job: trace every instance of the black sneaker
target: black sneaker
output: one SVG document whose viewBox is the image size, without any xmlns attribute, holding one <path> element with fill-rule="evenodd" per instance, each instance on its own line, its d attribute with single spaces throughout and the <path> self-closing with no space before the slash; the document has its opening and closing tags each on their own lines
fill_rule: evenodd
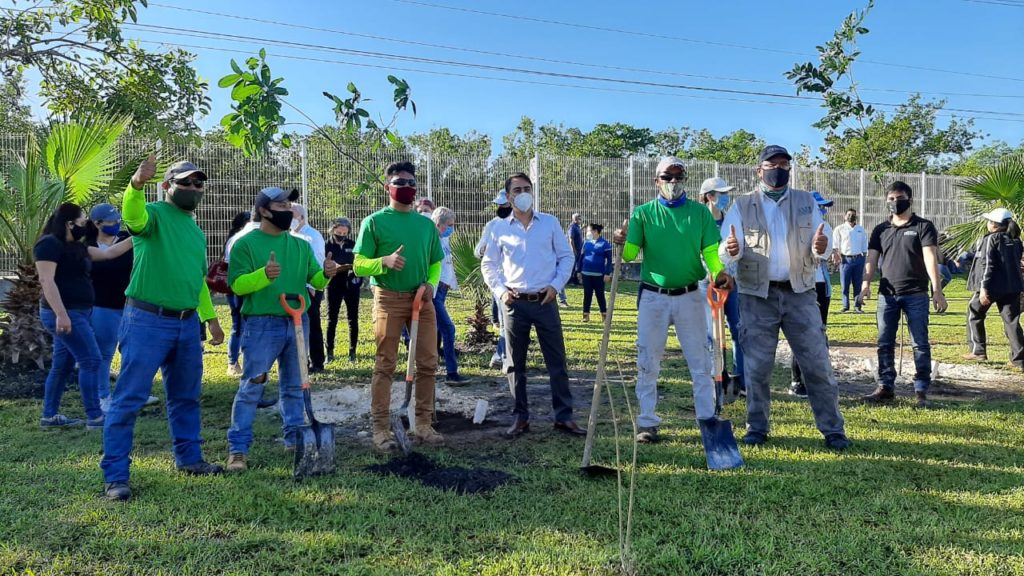
<svg viewBox="0 0 1024 576">
<path fill-rule="evenodd" d="M 789 394 L 795 396 L 799 398 L 805 399 L 808 397 L 807 392 L 805 385 L 801 382 L 792 382 L 789 390 Z"/>
<path fill-rule="evenodd" d="M 445 383 L 449 386 L 454 387 L 464 386 L 470 383 L 469 378 L 462 376 L 457 373 L 447 375 L 445 379 Z"/>
<path fill-rule="evenodd" d="M 873 393 L 863 396 L 862 400 L 873 403 L 879 403 L 893 400 L 895 395 L 893 389 L 879 385 Z"/>
<path fill-rule="evenodd" d="M 767 440 L 767 435 L 763 433 L 759 432 L 749 431 L 743 436 L 742 441 L 743 443 L 749 446 L 758 446 L 764 444 Z"/>
<path fill-rule="evenodd" d="M 838 451 L 842 451 L 850 447 L 852 443 L 844 434 L 838 433 L 833 433 L 825 436 L 824 442 L 827 448 Z"/>
<path fill-rule="evenodd" d="M 636 436 L 636 440 L 638 443 L 651 444 L 659 442 L 659 431 L 657 426 L 652 427 L 640 427 Z"/>
<path fill-rule="evenodd" d="M 55 416 L 40 418 L 40 427 L 46 429 L 53 429 L 80 426 L 86 422 L 82 419 L 70 418 L 61 414 L 56 414 Z"/>
<path fill-rule="evenodd" d="M 350 362 L 356 362 L 356 353 L 354 349 L 353 349 L 349 351 L 348 358 Z"/>
<path fill-rule="evenodd" d="M 178 470 L 187 474 L 200 476 L 205 475 L 213 475 L 222 474 L 224 471 L 223 467 L 201 460 L 201 461 L 191 464 L 183 466 L 179 466 Z"/>
<path fill-rule="evenodd" d="M 331 364 L 334 360 L 334 356 L 333 352 L 328 352 L 326 355 L 326 363 Z"/>
<path fill-rule="evenodd" d="M 131 498 L 132 492 L 127 482 L 110 482 L 104 484 L 104 498 L 111 501 L 126 501 Z"/>
</svg>

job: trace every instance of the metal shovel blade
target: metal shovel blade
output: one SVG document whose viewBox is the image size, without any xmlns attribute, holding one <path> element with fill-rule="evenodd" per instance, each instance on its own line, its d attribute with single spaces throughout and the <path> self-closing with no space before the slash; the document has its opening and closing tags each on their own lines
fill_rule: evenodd
<svg viewBox="0 0 1024 576">
<path fill-rule="evenodd" d="M 701 432 L 702 442 L 705 450 L 708 468 L 712 470 L 726 470 L 741 467 L 744 463 L 734 436 L 731 421 L 714 417 L 698 420 Z"/>
<path fill-rule="evenodd" d="M 304 400 L 311 424 L 301 426 L 295 433 L 294 440 L 295 453 L 293 467 L 293 479 L 300 480 L 305 477 L 321 475 L 333 473 L 335 469 L 335 433 L 333 425 L 320 422 L 313 417 L 310 394 L 308 388 L 304 392 Z"/>
<path fill-rule="evenodd" d="M 412 447 L 399 413 L 393 411 L 390 417 L 390 421 L 393 434 L 400 450 L 406 455 L 410 454 Z"/>
</svg>

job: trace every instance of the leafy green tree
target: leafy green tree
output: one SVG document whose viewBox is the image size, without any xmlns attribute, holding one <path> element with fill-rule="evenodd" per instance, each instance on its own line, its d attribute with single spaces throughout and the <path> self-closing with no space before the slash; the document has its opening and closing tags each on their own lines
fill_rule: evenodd
<svg viewBox="0 0 1024 576">
<path fill-rule="evenodd" d="M 978 148 L 958 159 L 945 168 L 945 173 L 958 176 L 981 176 L 985 169 L 996 165 L 1014 155 L 1024 155 L 1024 140 L 1015 148 L 1002 141 L 996 141 L 992 143 Z"/>
<path fill-rule="evenodd" d="M 428 132 L 423 134 L 410 134 L 403 138 L 405 145 L 413 151 L 422 154 L 429 152 L 435 154 L 487 158 L 491 153 L 491 140 L 489 136 L 472 130 L 461 136 L 455 134 L 447 127 L 432 129 Z"/>
<path fill-rule="evenodd" d="M 23 134 L 33 128 L 30 108 L 23 99 L 24 89 L 24 79 L 15 71 L 8 79 L 0 78 L 0 125 L 7 134 Z"/>
<path fill-rule="evenodd" d="M 755 164 L 758 159 L 760 152 L 766 145 L 765 141 L 754 134 L 741 129 L 735 131 L 720 138 L 715 138 L 709 130 L 702 129 L 693 133 L 688 147 L 680 153 L 683 157 L 693 159 L 715 161 L 728 164 Z"/>
</svg>

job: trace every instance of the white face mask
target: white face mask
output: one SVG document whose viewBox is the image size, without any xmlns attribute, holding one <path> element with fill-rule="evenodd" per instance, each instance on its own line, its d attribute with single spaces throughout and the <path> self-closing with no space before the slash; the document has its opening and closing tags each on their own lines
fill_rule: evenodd
<svg viewBox="0 0 1024 576">
<path fill-rule="evenodd" d="M 293 231 L 297 230 L 299 227 L 299 220 L 293 218 L 290 225 L 290 229 Z"/>
<path fill-rule="evenodd" d="M 685 184 L 682 182 L 659 182 L 658 187 L 661 197 L 669 201 L 678 199 L 685 194 Z"/>
<path fill-rule="evenodd" d="M 587 236 L 588 240 L 593 241 L 595 241 L 597 239 L 597 235 L 593 232 L 588 232 Z"/>
<path fill-rule="evenodd" d="M 534 199 L 532 194 L 528 192 L 522 192 L 515 197 L 513 201 L 515 208 L 521 212 L 527 212 L 531 210 L 533 206 Z"/>
</svg>

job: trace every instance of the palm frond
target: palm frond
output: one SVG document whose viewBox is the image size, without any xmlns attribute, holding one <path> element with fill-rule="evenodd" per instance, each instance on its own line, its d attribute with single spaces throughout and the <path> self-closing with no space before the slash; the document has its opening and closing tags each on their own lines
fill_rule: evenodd
<svg viewBox="0 0 1024 576">
<path fill-rule="evenodd" d="M 46 161 L 51 175 L 65 183 L 68 200 L 80 204 L 85 204 L 108 185 L 113 176 L 117 173 L 117 141 L 130 124 L 131 118 L 127 116 L 104 115 L 80 121 L 53 126 L 45 146 Z"/>
<path fill-rule="evenodd" d="M 970 249 L 976 241 L 987 233 L 987 229 L 980 216 L 996 207 L 1008 208 L 1019 223 L 1024 216 L 1024 154 L 1018 154 L 1008 158 L 997 164 L 987 168 L 978 176 L 965 178 L 956 185 L 961 191 L 961 199 L 966 202 L 969 214 L 975 217 L 974 221 L 967 222 L 951 226 L 949 230 L 949 239 L 944 246 L 944 250 L 949 254 L 954 256 Z"/>
<path fill-rule="evenodd" d="M 450 239 L 454 271 L 461 290 L 472 293 L 475 298 L 486 298 L 490 293 L 482 275 L 480 267 L 480 260 L 475 253 L 475 240 L 467 234 L 456 232 Z"/>
<path fill-rule="evenodd" d="M 0 246 L 15 253 L 20 264 L 30 264 L 33 260 L 32 249 L 51 213 L 57 208 L 64 198 L 65 188 L 62 181 L 47 177 L 43 167 L 43 152 L 37 139 L 31 132 L 26 140 L 24 153 L 13 163 L 4 168 L 3 192 L 0 196 Z"/>
</svg>

